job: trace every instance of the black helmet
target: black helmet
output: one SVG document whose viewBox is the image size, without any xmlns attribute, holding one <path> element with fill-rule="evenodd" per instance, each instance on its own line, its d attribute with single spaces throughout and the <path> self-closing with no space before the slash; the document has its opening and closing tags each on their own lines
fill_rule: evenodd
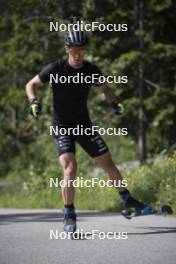
<svg viewBox="0 0 176 264">
<path fill-rule="evenodd" d="M 65 45 L 75 47 L 79 47 L 84 46 L 86 45 L 88 40 L 85 32 L 80 30 L 70 30 L 72 31 L 68 31 L 65 36 Z"/>
</svg>

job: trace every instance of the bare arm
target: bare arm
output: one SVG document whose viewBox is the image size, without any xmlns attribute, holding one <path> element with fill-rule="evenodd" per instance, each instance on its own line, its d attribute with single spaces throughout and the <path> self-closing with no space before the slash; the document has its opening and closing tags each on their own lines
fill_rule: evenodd
<svg viewBox="0 0 176 264">
<path fill-rule="evenodd" d="M 104 84 L 100 86 L 99 89 L 103 94 L 104 92 L 105 97 L 107 101 L 107 102 L 111 104 L 112 102 L 116 102 L 117 100 L 112 90 L 108 85 Z"/>
<path fill-rule="evenodd" d="M 29 100 L 29 101 L 34 98 L 36 97 L 36 91 L 35 93 L 36 88 L 38 88 L 40 86 L 44 85 L 44 84 L 40 79 L 38 75 L 37 75 L 29 81 L 26 85 L 25 87 L 27 96 Z"/>
</svg>

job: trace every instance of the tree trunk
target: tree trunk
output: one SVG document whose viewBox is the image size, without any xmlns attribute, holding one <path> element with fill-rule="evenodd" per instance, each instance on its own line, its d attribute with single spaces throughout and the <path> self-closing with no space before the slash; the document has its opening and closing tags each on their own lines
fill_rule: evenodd
<svg viewBox="0 0 176 264">
<path fill-rule="evenodd" d="M 138 145 L 139 159 L 141 164 L 145 163 L 146 158 L 147 154 L 146 145 L 146 131 L 145 120 L 144 105 L 143 101 L 144 97 L 144 67 L 142 59 L 140 59 L 138 71 L 139 71 L 139 109 L 138 116 L 139 124 L 138 141 Z M 144 2 L 143 0 L 139 0 L 138 10 L 139 18 L 139 32 L 140 30 L 139 37 L 139 50 L 141 51 L 141 55 L 143 53 L 144 49 L 144 39 L 143 35 L 144 25 Z"/>
</svg>

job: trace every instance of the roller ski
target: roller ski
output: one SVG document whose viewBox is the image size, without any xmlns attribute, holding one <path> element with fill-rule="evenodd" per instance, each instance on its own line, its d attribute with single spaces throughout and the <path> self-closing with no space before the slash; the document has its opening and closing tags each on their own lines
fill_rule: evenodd
<svg viewBox="0 0 176 264">
<path fill-rule="evenodd" d="M 78 231 L 77 230 L 76 219 L 76 215 L 74 211 L 73 213 L 69 214 L 65 214 L 64 217 L 64 231 L 67 233 L 68 237 L 69 238 L 73 240 L 75 239 L 79 239 L 80 236 Z"/>
<path fill-rule="evenodd" d="M 76 230 L 76 214 L 74 210 L 75 209 L 71 209 L 71 210 L 67 208 L 64 208 L 64 228 L 63 228 L 66 233 L 68 233 L 73 234 Z"/>
<path fill-rule="evenodd" d="M 173 212 L 172 208 L 168 205 L 164 205 L 160 208 L 153 208 L 150 206 L 139 201 L 132 197 L 129 191 L 127 190 L 126 190 L 121 193 L 120 194 L 125 208 L 121 213 L 124 217 L 128 219 L 132 219 L 133 217 L 149 215 L 168 215 L 173 214 Z"/>
<path fill-rule="evenodd" d="M 172 208 L 168 205 L 163 205 L 162 207 L 158 208 L 153 208 L 147 205 L 144 205 L 143 209 L 140 209 L 140 210 L 133 207 L 129 208 L 125 208 L 121 213 L 124 217 L 128 219 L 132 219 L 134 217 L 150 215 L 169 215 L 173 214 L 173 212 Z"/>
</svg>

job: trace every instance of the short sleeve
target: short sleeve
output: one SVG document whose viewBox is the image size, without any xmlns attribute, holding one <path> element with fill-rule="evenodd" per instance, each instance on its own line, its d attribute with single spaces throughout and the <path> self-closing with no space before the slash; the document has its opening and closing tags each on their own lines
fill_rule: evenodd
<svg viewBox="0 0 176 264">
<path fill-rule="evenodd" d="M 49 82 L 50 78 L 50 74 L 54 74 L 57 68 L 58 65 L 59 67 L 59 62 L 55 61 L 57 62 L 53 62 L 47 65 L 42 69 L 38 75 L 40 79 L 43 83 L 45 83 Z"/>
<path fill-rule="evenodd" d="M 97 68 L 97 66 L 93 64 L 92 67 L 92 74 L 96 74 L 95 75 L 96 78 L 94 78 L 94 82 L 92 84 L 96 86 L 100 86 L 103 84 L 99 82 L 98 79 L 100 76 L 103 76 L 103 74 L 101 70 L 100 70 L 98 66 Z"/>
</svg>

